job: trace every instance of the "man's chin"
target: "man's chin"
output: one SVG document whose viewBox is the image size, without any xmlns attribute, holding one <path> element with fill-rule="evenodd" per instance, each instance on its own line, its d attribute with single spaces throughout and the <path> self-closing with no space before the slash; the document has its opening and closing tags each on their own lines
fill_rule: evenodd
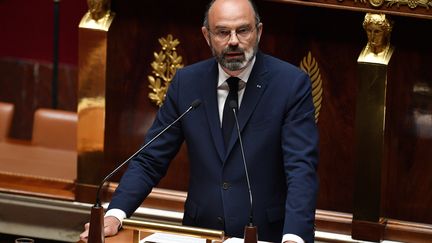
<svg viewBox="0 0 432 243">
<path fill-rule="evenodd" d="M 225 65 L 222 65 L 226 68 L 231 71 L 237 71 L 243 69 L 244 67 L 243 63 L 225 63 Z"/>
<path fill-rule="evenodd" d="M 234 58 L 228 59 L 230 58 L 225 58 L 223 62 L 227 68 L 230 67 L 235 68 L 236 66 L 239 70 L 240 69 L 244 66 L 245 61 L 244 58 Z"/>
</svg>

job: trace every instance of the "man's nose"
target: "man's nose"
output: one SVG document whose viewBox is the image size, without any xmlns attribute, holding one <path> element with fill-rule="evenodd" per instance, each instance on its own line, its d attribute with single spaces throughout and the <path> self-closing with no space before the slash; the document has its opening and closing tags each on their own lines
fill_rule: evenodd
<svg viewBox="0 0 432 243">
<path fill-rule="evenodd" d="M 234 46 L 238 45 L 239 41 L 237 34 L 235 31 L 231 31 L 228 42 L 229 45 Z"/>
</svg>

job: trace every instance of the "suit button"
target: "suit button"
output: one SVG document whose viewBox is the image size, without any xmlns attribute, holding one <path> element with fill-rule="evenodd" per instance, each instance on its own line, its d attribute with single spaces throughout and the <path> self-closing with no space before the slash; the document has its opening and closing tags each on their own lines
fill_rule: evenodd
<svg viewBox="0 0 432 243">
<path fill-rule="evenodd" d="M 224 221 L 223 217 L 219 217 L 221 216 L 217 217 L 218 224 L 219 223 L 222 225 L 224 225 Z"/>
<path fill-rule="evenodd" d="M 224 182 L 222 186 L 223 189 L 225 190 L 229 189 L 230 184 L 228 182 Z"/>
</svg>

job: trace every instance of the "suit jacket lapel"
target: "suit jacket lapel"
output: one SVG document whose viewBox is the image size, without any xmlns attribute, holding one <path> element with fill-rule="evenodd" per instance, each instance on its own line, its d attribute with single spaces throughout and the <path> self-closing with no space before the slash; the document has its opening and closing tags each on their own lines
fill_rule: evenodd
<svg viewBox="0 0 432 243">
<path fill-rule="evenodd" d="M 223 160 L 225 153 L 225 148 L 222 134 L 220 124 L 220 123 L 217 94 L 217 88 L 218 72 L 217 63 L 216 61 L 208 68 L 208 79 L 201 82 L 202 86 L 204 103 L 210 130 L 211 130 L 212 138 L 216 148 L 221 160 Z"/>
<path fill-rule="evenodd" d="M 258 51 L 254 67 L 248 80 L 239 111 L 238 112 L 238 117 L 240 132 L 242 132 L 247 122 L 252 114 L 262 95 L 265 89 L 267 84 L 267 80 L 265 77 L 267 70 L 263 59 L 263 55 Z M 236 128 L 234 128 L 233 133 L 231 137 L 230 142 L 225 155 L 225 159 L 227 158 L 238 138 L 238 134 Z"/>
</svg>

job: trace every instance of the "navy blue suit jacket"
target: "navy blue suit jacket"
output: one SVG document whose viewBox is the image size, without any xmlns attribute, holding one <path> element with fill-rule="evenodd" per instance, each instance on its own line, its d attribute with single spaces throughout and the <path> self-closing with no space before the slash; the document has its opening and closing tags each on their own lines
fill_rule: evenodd
<svg viewBox="0 0 432 243">
<path fill-rule="evenodd" d="M 290 64 L 259 52 L 247 84 L 238 115 L 253 196 L 253 220 L 258 229 L 259 240 L 280 242 L 282 235 L 288 233 L 296 234 L 308 242 L 313 242 L 316 199 L 318 185 L 316 172 L 318 153 L 318 137 L 311 94 L 311 84 L 307 74 Z M 165 174 L 171 160 L 177 153 L 184 140 L 187 146 L 190 165 L 190 178 L 183 223 L 187 225 L 225 230 L 227 235 L 232 236 L 243 237 L 243 230 L 249 219 L 250 205 L 243 163 L 236 130 L 234 130 L 227 149 L 225 151 L 217 104 L 217 81 L 218 73 L 217 62 L 212 58 L 178 70 L 170 86 L 164 103 L 147 135 L 147 141 L 153 137 L 186 110 L 194 100 L 200 99 L 203 104 L 188 114 L 130 162 L 128 169 L 122 178 L 109 207 L 123 209 L 129 217 Z"/>
</svg>

